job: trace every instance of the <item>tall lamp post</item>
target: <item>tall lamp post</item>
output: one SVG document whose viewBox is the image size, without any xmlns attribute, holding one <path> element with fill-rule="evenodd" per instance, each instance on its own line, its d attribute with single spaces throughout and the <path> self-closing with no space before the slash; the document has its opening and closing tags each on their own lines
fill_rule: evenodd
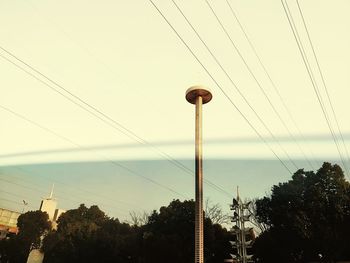
<svg viewBox="0 0 350 263">
<path fill-rule="evenodd" d="M 193 86 L 186 91 L 186 100 L 190 103 L 196 105 L 195 126 L 195 263 L 204 263 L 203 242 L 204 237 L 203 232 L 203 183 L 202 160 L 202 105 L 208 103 L 212 99 L 212 95 L 210 91 L 204 87 L 198 86 Z"/>
</svg>

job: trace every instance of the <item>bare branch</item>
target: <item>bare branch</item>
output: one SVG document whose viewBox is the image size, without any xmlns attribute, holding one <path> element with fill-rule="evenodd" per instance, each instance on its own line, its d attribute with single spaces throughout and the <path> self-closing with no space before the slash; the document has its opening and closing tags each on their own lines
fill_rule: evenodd
<svg viewBox="0 0 350 263">
<path fill-rule="evenodd" d="M 130 213 L 129 211 L 130 219 L 130 220 L 126 221 L 132 225 L 137 226 L 141 226 L 147 224 L 149 219 L 150 213 L 149 213 L 145 211 L 141 212 L 131 211 Z"/>
<path fill-rule="evenodd" d="M 248 199 L 244 201 L 246 203 L 250 202 L 248 208 L 248 210 L 251 214 L 251 219 L 250 221 L 251 223 L 259 233 L 261 233 L 269 229 L 269 226 L 266 224 L 259 221 L 257 217 L 257 212 L 256 201 L 257 199 Z"/>
<path fill-rule="evenodd" d="M 217 204 L 212 204 L 209 198 L 205 200 L 205 217 L 211 219 L 212 223 L 215 224 L 226 224 L 230 222 L 230 215 L 226 214 L 224 214 L 220 205 L 221 204 L 215 203 Z"/>
</svg>

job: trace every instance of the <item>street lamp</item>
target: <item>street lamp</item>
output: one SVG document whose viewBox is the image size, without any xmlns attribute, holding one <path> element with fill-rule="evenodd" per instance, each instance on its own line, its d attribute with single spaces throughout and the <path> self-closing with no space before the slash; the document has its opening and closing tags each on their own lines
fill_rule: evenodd
<svg viewBox="0 0 350 263">
<path fill-rule="evenodd" d="M 204 238 L 203 229 L 203 183 L 202 160 L 202 104 L 206 104 L 212 99 L 212 95 L 210 91 L 204 87 L 198 86 L 193 86 L 186 91 L 186 100 L 190 103 L 196 105 L 195 126 L 195 263 L 204 263 L 203 244 L 203 236 Z"/>
</svg>

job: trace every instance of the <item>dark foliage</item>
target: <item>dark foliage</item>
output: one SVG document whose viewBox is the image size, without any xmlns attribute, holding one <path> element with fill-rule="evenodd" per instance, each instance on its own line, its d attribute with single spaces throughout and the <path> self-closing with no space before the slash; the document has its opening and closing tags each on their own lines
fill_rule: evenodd
<svg viewBox="0 0 350 263">
<path fill-rule="evenodd" d="M 257 218 L 262 222 L 270 226 L 269 230 L 265 231 L 256 241 L 254 247 L 256 258 L 261 262 L 308 262 L 313 261 L 330 262 L 334 262 L 350 258 L 350 184 L 345 180 L 343 172 L 339 166 L 328 163 L 324 163 L 322 167 L 315 173 L 311 171 L 298 170 L 288 182 L 273 186 L 271 196 L 262 198 L 256 202 L 257 208 Z"/>
<path fill-rule="evenodd" d="M 15 235 L 8 239 L 0 240 L 0 262 L 3 263 L 7 262 L 14 263 L 22 263 L 27 261 L 27 258 L 31 249 L 39 248 L 41 243 L 41 238 L 48 232 L 51 227 L 51 225 L 48 220 L 48 216 L 46 212 L 38 211 L 30 211 L 19 216 L 18 220 L 17 225 L 19 229 L 19 234 Z"/>
<path fill-rule="evenodd" d="M 68 262 L 116 262 L 120 263 L 133 262 L 138 263 L 177 262 L 193 262 L 194 254 L 194 202 L 174 200 L 166 207 L 161 207 L 159 212 L 155 211 L 150 215 L 145 226 L 131 226 L 125 223 L 120 223 L 117 219 L 109 218 L 95 206 L 88 208 L 82 205 L 77 209 L 70 210 L 61 216 L 58 222 L 58 229 L 46 236 L 43 249 L 45 253 L 44 262 L 49 263 Z M 205 251 L 207 263 L 221 262 L 227 257 L 230 250 L 228 232 L 219 225 L 211 223 L 210 219 L 205 220 Z"/>
<path fill-rule="evenodd" d="M 135 229 L 124 223 L 120 223 L 117 219 L 109 218 L 96 206 L 92 206 L 88 208 L 82 205 L 77 209 L 69 210 L 60 217 L 58 221 L 58 229 L 47 236 L 44 241 L 43 249 L 45 253 L 44 262 L 133 262 L 132 258 L 132 254 L 136 233 Z"/>
<path fill-rule="evenodd" d="M 142 227 L 143 237 L 142 247 L 144 262 L 193 262 L 194 258 L 194 201 L 186 201 L 182 202 L 178 200 L 174 200 L 166 207 L 161 207 L 159 212 L 156 211 L 150 216 L 148 224 Z M 218 224 L 212 224 L 211 220 L 206 217 L 204 224 L 204 250 L 206 262 L 223 262 L 223 259 L 228 257 L 228 253 L 230 250 L 229 242 L 230 238 L 229 233 Z"/>
</svg>

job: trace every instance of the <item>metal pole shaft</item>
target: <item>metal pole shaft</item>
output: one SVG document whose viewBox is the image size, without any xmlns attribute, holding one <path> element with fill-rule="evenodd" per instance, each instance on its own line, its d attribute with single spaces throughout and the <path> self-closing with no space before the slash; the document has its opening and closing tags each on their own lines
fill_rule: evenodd
<svg viewBox="0 0 350 263">
<path fill-rule="evenodd" d="M 190 103 L 196 105 L 195 126 L 195 263 L 204 263 L 204 255 L 203 250 L 204 246 L 203 221 L 204 221 L 203 214 L 203 183 L 202 160 L 202 104 L 205 104 L 211 101 L 212 97 L 211 92 L 207 89 L 203 87 L 199 86 L 193 86 L 186 91 L 186 100 Z"/>
<path fill-rule="evenodd" d="M 246 253 L 247 255 L 246 251 L 245 236 L 245 228 L 244 217 L 244 213 L 243 202 L 241 205 L 241 218 L 242 222 L 241 220 L 242 242 L 242 254 L 243 258 L 242 263 L 246 263 Z"/>
<path fill-rule="evenodd" d="M 195 263 L 203 263 L 204 254 L 203 251 L 203 242 L 204 244 L 203 237 L 203 185 L 202 162 L 202 97 L 198 96 L 196 99 L 196 115 L 195 138 L 195 198 Z"/>
</svg>

